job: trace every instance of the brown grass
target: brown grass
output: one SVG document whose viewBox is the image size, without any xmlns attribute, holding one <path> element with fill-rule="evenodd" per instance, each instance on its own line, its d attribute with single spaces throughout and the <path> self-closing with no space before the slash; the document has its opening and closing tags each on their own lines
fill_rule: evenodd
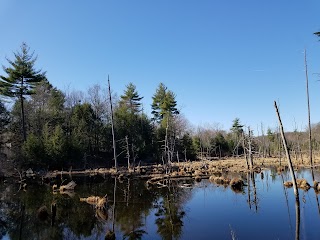
<svg viewBox="0 0 320 240">
<path fill-rule="evenodd" d="M 290 181 L 286 181 L 288 182 L 284 182 L 284 186 L 288 188 L 291 188 L 293 185 L 294 184 Z"/>
<path fill-rule="evenodd" d="M 244 183 L 242 179 L 238 178 L 233 178 L 230 182 L 230 186 L 235 187 L 243 187 L 244 185 Z"/>
<path fill-rule="evenodd" d="M 297 187 L 304 190 L 308 190 L 310 189 L 310 185 L 307 181 L 306 179 L 297 179 L 296 181 L 297 183 Z"/>
</svg>

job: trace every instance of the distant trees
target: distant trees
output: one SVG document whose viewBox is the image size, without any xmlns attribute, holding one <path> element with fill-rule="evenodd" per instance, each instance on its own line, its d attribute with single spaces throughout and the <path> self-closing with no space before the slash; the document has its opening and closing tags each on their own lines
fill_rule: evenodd
<svg viewBox="0 0 320 240">
<path fill-rule="evenodd" d="M 19 51 L 14 54 L 14 60 L 8 60 L 10 67 L 4 67 L 5 76 L 0 76 L 0 139 L 5 138 L 12 143 L 12 151 L 15 155 L 17 162 L 27 167 L 58 169 L 70 167 L 81 168 L 104 166 L 112 166 L 113 153 L 111 129 L 111 110 L 107 92 L 98 85 L 89 88 L 87 93 L 76 91 L 63 92 L 51 85 L 44 72 L 35 69 L 36 58 L 24 42 Z M 155 162 L 162 163 L 170 170 L 170 162 L 203 159 L 220 158 L 235 155 L 240 155 L 249 151 L 249 144 L 253 153 L 259 154 L 263 148 L 263 155 L 271 156 L 281 153 L 277 132 L 269 128 L 266 135 L 254 137 L 252 133 L 246 132 L 239 118 L 235 118 L 229 131 L 222 130 L 217 126 L 210 126 L 200 127 L 195 131 L 190 127 L 186 118 L 179 112 L 175 93 L 167 88 L 163 83 L 159 84 L 152 97 L 151 111 L 152 117 L 143 112 L 142 97 L 133 83 L 129 83 L 125 88 L 121 96 L 111 98 L 114 112 L 114 125 L 117 155 L 120 165 L 128 164 L 128 168 L 135 165 L 136 161 Z M 306 140 L 305 133 L 296 131 L 292 134 L 288 133 L 288 141 L 290 149 L 301 155 L 308 145 Z M 320 149 L 320 141 L 317 134 L 320 128 L 318 124 L 313 126 L 315 135 L 313 139 L 314 149 Z M 2 100 L 8 98 L 15 99 L 9 111 L 5 108 Z"/>
<path fill-rule="evenodd" d="M 177 138 L 176 134 L 177 134 L 174 122 L 176 117 L 179 113 L 177 107 L 177 103 L 175 99 L 175 95 L 172 91 L 168 90 L 166 86 L 161 82 L 152 98 L 152 108 L 153 120 L 158 124 L 156 130 L 156 139 L 155 143 L 157 151 L 157 156 L 158 160 L 161 157 L 163 163 L 167 164 L 171 162 L 176 151 Z"/>
<path fill-rule="evenodd" d="M 44 80 L 37 84 L 34 92 L 28 100 L 25 100 L 25 108 L 28 110 L 26 116 L 27 129 L 29 133 L 26 140 L 23 144 L 23 149 L 28 160 L 26 164 L 38 165 L 40 166 L 55 165 L 61 164 L 62 160 L 67 158 L 66 155 L 68 147 L 67 146 L 66 134 L 64 130 L 65 119 L 64 108 L 64 104 L 65 98 L 63 93 L 59 90 L 55 88 L 46 80 Z M 19 115 L 13 112 L 13 118 L 19 119 Z M 43 160 L 45 157 L 46 161 Z"/>
<path fill-rule="evenodd" d="M 243 153 L 243 148 L 241 146 L 241 140 L 240 142 L 243 133 L 244 133 L 243 126 L 240 122 L 240 120 L 239 118 L 235 118 L 233 121 L 233 123 L 231 129 L 230 128 L 232 135 L 233 133 L 233 139 L 234 141 L 233 148 L 236 155 L 237 156 L 242 153 Z"/>
<path fill-rule="evenodd" d="M 151 106 L 152 108 L 153 119 L 157 122 L 162 124 L 162 126 L 166 126 L 165 121 L 169 119 L 169 117 L 179 114 L 179 112 L 177 109 L 177 103 L 175 99 L 175 95 L 172 91 L 168 90 L 166 86 L 162 83 L 160 83 L 155 93 L 152 98 L 153 101 Z"/>
<path fill-rule="evenodd" d="M 115 121 L 117 137 L 121 142 L 121 150 L 127 154 L 124 154 L 127 158 L 132 159 L 133 164 L 135 164 L 135 158 L 147 157 L 150 153 L 151 149 L 152 135 L 152 128 L 150 120 L 147 117 L 142 111 L 142 105 L 141 101 L 144 97 L 141 97 L 136 89 L 136 87 L 133 83 L 129 83 L 126 87 L 124 94 L 120 96 L 120 99 L 117 107 L 115 110 Z"/>
</svg>

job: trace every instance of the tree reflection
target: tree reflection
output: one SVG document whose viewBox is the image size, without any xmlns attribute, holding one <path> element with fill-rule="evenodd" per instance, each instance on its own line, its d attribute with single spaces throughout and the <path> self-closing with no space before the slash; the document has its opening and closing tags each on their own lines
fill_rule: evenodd
<svg viewBox="0 0 320 240">
<path fill-rule="evenodd" d="M 178 188 L 176 183 L 172 183 L 168 181 L 166 188 L 159 189 L 155 188 L 148 190 L 143 181 L 128 179 L 121 183 L 114 178 L 109 181 L 101 182 L 95 185 L 91 184 L 89 188 L 86 184 L 79 184 L 75 190 L 74 197 L 64 194 L 53 194 L 51 185 L 46 185 L 28 184 L 27 192 L 18 191 L 18 185 L 0 185 L 0 235 L 0 239 L 6 235 L 11 239 L 67 239 L 100 238 L 104 237 L 108 229 L 112 230 L 112 226 L 121 231 L 122 236 L 116 236 L 125 239 L 139 239 L 143 238 L 148 234 L 145 226 L 146 224 L 145 220 L 152 210 L 156 209 L 156 224 L 158 228 L 158 234 L 164 239 L 178 239 L 182 235 L 183 221 L 185 214 L 183 207 L 185 203 L 191 196 L 191 189 L 184 189 Z M 107 192 L 110 206 L 115 206 L 102 211 L 97 209 L 93 206 L 79 200 L 80 197 L 84 197 L 105 195 Z M 39 218 L 37 214 L 41 211 L 45 211 L 45 217 Z M 52 206 L 56 206 L 56 211 L 52 210 Z"/>
<path fill-rule="evenodd" d="M 180 189 L 175 186 L 170 186 L 170 180 L 167 184 L 168 188 L 164 188 L 165 192 L 160 200 L 156 203 L 156 207 L 157 211 L 155 215 L 157 216 L 156 223 L 158 228 L 158 232 L 162 239 L 178 239 L 182 236 L 183 218 L 185 216 L 185 212 L 183 208 L 184 203 L 188 198 L 188 190 L 184 189 Z"/>
<path fill-rule="evenodd" d="M 250 209 L 252 209 L 252 205 L 253 205 L 256 213 L 258 212 L 259 198 L 257 196 L 257 192 L 255 178 L 255 173 L 253 172 L 249 172 L 247 173 L 248 195 L 248 199 L 247 201 Z M 253 192 L 251 189 L 251 182 L 252 184 Z"/>
<path fill-rule="evenodd" d="M 7 234 L 10 239 L 63 239 L 67 228 L 77 237 L 84 236 L 90 236 L 92 230 L 95 226 L 96 221 L 92 213 L 90 206 L 85 206 L 81 203 L 80 203 L 78 198 L 72 199 L 67 196 L 59 195 L 53 195 L 50 188 L 45 186 L 34 186 L 30 185 L 27 192 L 16 192 L 11 185 L 1 191 L 6 193 L 2 195 L 1 202 L 1 212 L 3 212 L 5 217 L 1 217 L 4 226 L 6 227 L 1 235 Z M 52 214 L 50 210 L 48 210 L 48 217 L 44 218 L 38 218 L 37 212 L 39 208 L 45 209 L 49 209 L 53 201 L 57 203 L 57 209 L 55 223 L 52 227 Z"/>
<path fill-rule="evenodd" d="M 298 240 L 300 239 L 300 202 L 299 198 L 296 198 L 295 206 L 296 216 L 296 226 L 295 239 Z"/>
<path fill-rule="evenodd" d="M 143 235 L 148 234 L 144 229 L 145 224 L 144 221 L 144 217 L 153 207 L 153 202 L 156 197 L 155 193 L 148 191 L 145 187 L 141 181 L 133 181 L 127 178 L 127 181 L 120 184 L 117 193 L 116 222 L 124 234 L 123 239 L 141 239 Z"/>
<path fill-rule="evenodd" d="M 144 234 L 146 234 L 146 231 L 145 231 L 141 229 L 136 229 L 128 233 L 124 234 L 124 239 L 134 240 L 137 239 L 141 239 Z"/>
</svg>

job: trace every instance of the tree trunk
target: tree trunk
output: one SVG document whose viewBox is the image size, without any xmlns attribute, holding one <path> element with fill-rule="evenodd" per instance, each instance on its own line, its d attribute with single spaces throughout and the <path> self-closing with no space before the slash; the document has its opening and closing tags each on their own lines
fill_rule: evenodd
<svg viewBox="0 0 320 240">
<path fill-rule="evenodd" d="M 128 171 L 130 170 L 130 153 L 129 149 L 128 136 L 125 137 L 126 143 L 127 157 Z"/>
<path fill-rule="evenodd" d="M 108 76 L 108 83 L 109 97 L 111 112 L 111 124 L 112 130 L 113 146 L 114 158 L 115 162 L 115 166 L 116 172 L 118 167 L 117 161 L 116 150 L 116 146 L 114 130 L 113 115 L 112 101 L 110 85 L 109 74 Z"/>
<path fill-rule="evenodd" d="M 251 138 L 251 131 L 249 126 L 248 128 L 248 154 L 250 167 L 251 171 L 253 167 L 253 158 L 252 153 Z"/>
<path fill-rule="evenodd" d="M 306 53 L 306 49 L 304 53 L 305 61 L 305 65 L 306 83 L 307 100 L 308 114 L 308 118 L 309 142 L 309 152 L 310 164 L 311 168 L 313 168 L 312 151 L 312 139 L 311 128 L 310 111 L 309 91 L 308 82 L 308 77 L 307 64 Z M 314 181 L 314 177 L 313 175 L 313 179 Z"/>
<path fill-rule="evenodd" d="M 287 148 L 287 144 L 286 139 L 284 133 L 283 127 L 279 112 L 277 106 L 276 102 L 274 100 L 274 107 L 275 107 L 278 118 L 280 131 L 282 139 L 285 152 L 287 157 L 288 163 L 288 164 L 290 171 L 292 179 L 294 191 L 297 200 L 299 197 L 299 195 L 297 187 L 296 180 L 293 168 L 292 163 L 289 152 Z"/>
<path fill-rule="evenodd" d="M 24 106 L 23 91 L 23 87 L 24 79 L 22 76 L 21 83 L 20 94 L 19 99 L 20 97 L 21 111 L 22 127 L 23 139 L 25 143 L 27 137 L 26 132 L 25 119 Z"/>
</svg>

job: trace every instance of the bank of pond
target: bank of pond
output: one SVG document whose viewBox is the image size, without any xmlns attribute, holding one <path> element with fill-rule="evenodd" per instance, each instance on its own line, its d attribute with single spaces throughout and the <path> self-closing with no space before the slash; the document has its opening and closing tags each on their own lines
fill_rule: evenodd
<svg viewBox="0 0 320 240">
<path fill-rule="evenodd" d="M 274 167 L 254 172 L 227 172 L 223 174 L 212 174 L 208 177 L 201 178 L 191 177 L 172 178 L 168 177 L 155 179 L 130 178 L 107 174 L 94 174 L 83 176 L 60 174 L 38 181 L 27 180 L 22 182 L 12 181 L 0 181 L 0 239 L 184 239 L 318 239 L 320 235 L 320 212 L 317 186 L 313 186 L 313 178 L 320 180 L 320 171 L 314 171 L 314 177 L 309 169 L 299 169 L 296 173 L 297 179 L 301 179 L 302 185 L 308 183 L 309 188 L 299 188 L 299 197 L 297 201 L 289 183 L 292 179 L 286 169 L 280 170 Z"/>
</svg>

